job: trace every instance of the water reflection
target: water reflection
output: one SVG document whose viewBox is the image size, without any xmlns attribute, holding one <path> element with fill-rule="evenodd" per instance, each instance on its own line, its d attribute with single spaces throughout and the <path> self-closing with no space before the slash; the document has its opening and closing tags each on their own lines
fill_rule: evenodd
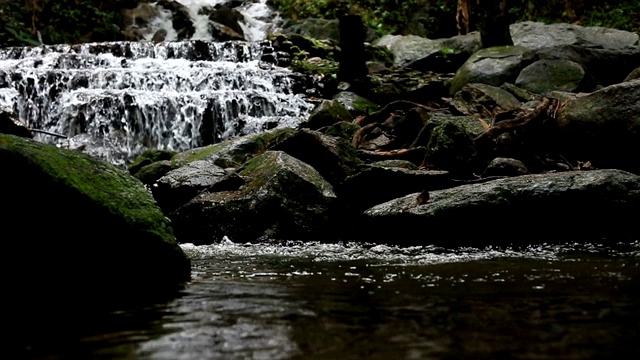
<svg viewBox="0 0 640 360">
<path fill-rule="evenodd" d="M 429 247 L 400 248 L 357 244 L 307 244 L 291 242 L 286 244 L 259 245 L 226 243 L 208 246 L 182 245 L 193 261 L 193 279 L 179 296 L 152 311 L 122 311 L 119 318 L 138 319 L 134 322 L 121 321 L 97 334 L 79 334 L 76 347 L 85 358 L 125 358 L 148 359 L 484 359 L 573 359 L 632 358 L 640 354 L 637 325 L 640 321 L 640 244 L 608 246 L 600 245 L 543 245 L 529 248 L 445 249 Z M 53 359 L 63 351 L 58 348 L 51 350 Z"/>
</svg>

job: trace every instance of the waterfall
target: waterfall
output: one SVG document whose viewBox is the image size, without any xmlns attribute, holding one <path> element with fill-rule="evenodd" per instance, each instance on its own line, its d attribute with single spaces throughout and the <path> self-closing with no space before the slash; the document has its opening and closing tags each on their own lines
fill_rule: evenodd
<svg viewBox="0 0 640 360">
<path fill-rule="evenodd" d="M 37 133 L 36 140 L 83 151 L 123 167 L 145 149 L 154 148 L 181 151 L 218 142 L 231 137 L 263 131 L 270 128 L 297 125 L 314 107 L 304 94 L 294 91 L 304 79 L 286 68 L 260 66 L 260 59 L 267 41 L 236 41 L 214 42 L 203 39 L 176 42 L 115 42 L 0 49 L 0 105 L 13 111 L 32 128 L 64 135 L 67 140 Z"/>
</svg>

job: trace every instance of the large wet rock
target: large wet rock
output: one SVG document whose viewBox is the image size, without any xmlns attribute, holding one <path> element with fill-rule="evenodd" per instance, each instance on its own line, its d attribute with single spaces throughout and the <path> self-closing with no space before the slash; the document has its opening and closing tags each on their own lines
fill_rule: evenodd
<svg viewBox="0 0 640 360">
<path fill-rule="evenodd" d="M 465 115 L 476 115 L 490 122 L 494 118 L 500 113 L 506 111 L 513 110 L 519 107 L 520 102 L 517 98 L 507 91 L 501 88 L 489 85 L 478 83 L 471 83 L 464 86 L 461 90 L 456 93 L 451 102 L 452 106 L 461 113 Z"/>
<path fill-rule="evenodd" d="M 393 54 L 394 60 L 394 65 L 398 67 L 407 66 L 411 66 L 417 69 L 435 71 L 437 68 L 436 63 L 433 58 L 434 54 L 451 55 L 455 57 L 462 55 L 465 60 L 472 54 L 481 48 L 480 38 L 478 33 L 456 36 L 451 38 L 433 39 L 412 35 L 400 36 L 402 35 L 387 35 L 375 41 L 374 45 L 387 48 Z"/>
<path fill-rule="evenodd" d="M 546 94 L 551 91 L 563 91 L 572 92 L 591 91 L 595 84 L 594 82 L 581 65 L 570 60 L 562 59 L 556 60 L 539 60 L 524 68 L 516 79 L 515 84 L 531 92 L 539 94 Z"/>
<path fill-rule="evenodd" d="M 319 132 L 306 129 L 300 129 L 283 140 L 270 149 L 283 151 L 292 156 L 303 161 L 311 166 L 315 169 L 330 183 L 334 186 L 338 185 L 347 177 L 354 174 L 356 167 L 362 163 L 355 148 L 352 147 L 351 143 L 343 138 L 325 135 Z"/>
<path fill-rule="evenodd" d="M 525 22 L 515 23 L 510 25 L 510 30 L 514 45 L 522 46 L 530 49 L 538 49 L 563 45 L 577 45 L 585 47 L 612 49 L 623 49 L 630 46 L 640 45 L 639 35 L 635 33 L 621 30 L 599 27 L 586 27 L 566 23 L 546 24 L 538 22 L 526 21 Z"/>
<path fill-rule="evenodd" d="M 211 160 L 214 164 L 223 168 L 237 168 L 243 164 L 254 156 L 264 153 L 269 147 L 273 146 L 296 131 L 291 128 L 282 128 L 263 132 L 264 133 L 243 136 L 231 139 L 212 145 L 204 147 L 192 149 L 181 153 L 172 158 L 172 162 L 178 167 L 183 166 L 193 161 L 200 160 Z"/>
<path fill-rule="evenodd" d="M 433 189 L 444 188 L 451 185 L 449 172 L 420 169 L 408 161 L 380 161 L 362 167 L 357 174 L 348 177 L 338 189 L 340 202 L 350 210 L 360 212 L 370 207 L 410 193 L 419 192 L 427 188 Z"/>
<path fill-rule="evenodd" d="M 412 194 L 377 205 L 365 211 L 362 227 L 362 240 L 391 244 L 410 244 L 452 246 L 483 246 L 497 244 L 516 244 L 520 245 L 555 241 L 570 242 L 608 239 L 637 239 L 640 231 L 636 225 L 636 217 L 640 207 L 640 177 L 620 170 L 599 170 L 555 173 L 521 176 L 468 185 L 442 190 L 430 191 L 428 197 L 422 194 L 421 201 L 417 201 L 419 193 Z"/>
<path fill-rule="evenodd" d="M 307 164 L 281 151 L 268 151 L 251 159 L 238 174 L 246 180 L 246 185 L 235 191 L 203 192 L 188 203 L 170 214 L 179 241 L 197 244 L 209 244 L 218 242 L 225 236 L 236 242 L 249 242 L 266 239 L 322 240 L 332 228 L 328 224 L 331 208 L 336 198 L 333 188 L 317 171 Z"/>
<path fill-rule="evenodd" d="M 61 149 L 23 138 L 0 134 L 0 162 L 3 174 L 0 178 L 0 189 L 4 211 L 2 212 L 3 252 L 7 258 L 20 259 L 19 263 L 11 260 L 13 270 L 3 272 L 3 284 L 12 290 L 11 299 L 18 299 L 22 302 L 47 306 L 59 299 L 66 305 L 82 307 L 89 304 L 93 306 L 114 299 L 123 300 L 174 289 L 190 277 L 190 262 L 177 244 L 169 222 L 143 185 L 123 170 L 82 153 Z"/>
<path fill-rule="evenodd" d="M 325 100 L 320 103 L 312 112 L 306 120 L 300 124 L 300 127 L 315 130 L 317 130 L 323 127 L 330 126 L 341 121 L 352 121 L 352 116 L 347 108 L 343 104 L 343 103 L 337 100 Z"/>
<path fill-rule="evenodd" d="M 606 86 L 622 82 L 629 73 L 635 68 L 640 66 L 640 46 L 633 46 L 622 49 L 596 48 L 574 45 L 562 45 L 535 50 L 535 59 L 553 62 L 572 62 L 578 64 L 584 69 L 585 75 L 584 83 L 577 91 L 592 91 L 595 85 Z"/>
<path fill-rule="evenodd" d="M 533 54 L 526 48 L 518 46 L 502 46 L 483 49 L 472 55 L 457 71 L 450 87 L 450 93 L 454 94 L 458 91 L 465 85 L 469 83 L 481 83 L 496 86 L 500 86 L 506 82 L 513 83 L 517 78 L 521 70 L 533 61 Z"/>
<path fill-rule="evenodd" d="M 170 171 L 155 182 L 151 187 L 153 195 L 164 213 L 169 213 L 189 201 L 200 192 L 209 189 L 216 189 L 216 191 L 227 190 L 235 190 L 244 184 L 244 180 L 238 176 L 235 172 L 226 170 L 216 165 L 210 160 L 196 160 L 184 166 Z"/>
<path fill-rule="evenodd" d="M 569 102 L 559 110 L 557 118 L 548 121 L 549 133 L 553 136 L 556 150 L 567 156 L 584 161 L 589 161 L 598 168 L 619 168 L 635 172 L 640 172 L 640 159 L 637 155 L 640 151 L 640 84 L 640 80 L 634 80 L 607 87 Z"/>
</svg>

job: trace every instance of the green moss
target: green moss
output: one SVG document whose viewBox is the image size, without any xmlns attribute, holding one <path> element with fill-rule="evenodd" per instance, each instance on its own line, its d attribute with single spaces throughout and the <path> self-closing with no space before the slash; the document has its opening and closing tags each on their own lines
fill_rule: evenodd
<svg viewBox="0 0 640 360">
<path fill-rule="evenodd" d="M 265 151 L 270 146 L 280 141 L 295 130 L 288 128 L 280 128 L 261 133 L 228 140 L 223 142 L 205 147 L 189 150 L 179 154 L 172 158 L 172 163 L 175 167 L 184 166 L 184 165 L 197 160 L 213 160 L 215 164 L 224 168 L 229 167 L 238 167 L 252 157 Z"/>
<path fill-rule="evenodd" d="M 39 168 L 54 182 L 74 189 L 83 196 L 105 208 L 111 213 L 120 217 L 136 229 L 142 229 L 156 235 L 169 243 L 176 243 L 168 219 L 161 213 L 154 200 L 142 184 L 126 172 L 112 165 L 78 152 L 58 148 L 15 136 L 0 134 L 0 152 L 4 152 L 9 157 L 18 157 L 26 159 L 30 166 Z"/>
<path fill-rule="evenodd" d="M 132 164 L 128 168 L 129 172 L 134 175 L 144 167 L 152 163 L 159 161 L 165 160 L 169 160 L 178 153 L 174 151 L 164 150 L 148 149 L 136 158 Z"/>
</svg>

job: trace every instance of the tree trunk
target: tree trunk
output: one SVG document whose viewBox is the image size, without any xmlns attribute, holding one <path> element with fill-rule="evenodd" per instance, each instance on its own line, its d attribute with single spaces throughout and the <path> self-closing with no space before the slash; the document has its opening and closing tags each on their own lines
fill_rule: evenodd
<svg viewBox="0 0 640 360">
<path fill-rule="evenodd" d="M 458 30 L 459 34 L 464 34 L 477 29 L 481 32 L 481 39 L 483 48 L 499 46 L 513 45 L 509 27 L 510 22 L 506 0 L 458 0 L 456 18 Z"/>
<path fill-rule="evenodd" d="M 368 74 L 368 70 L 366 66 L 366 60 L 364 46 L 366 31 L 365 27 L 360 16 L 356 15 L 344 15 L 339 18 L 340 44 L 341 51 L 340 58 L 340 64 L 338 76 L 339 80 L 349 82 L 354 80 L 363 79 Z"/>
<path fill-rule="evenodd" d="M 507 2 L 506 0 L 478 0 L 479 5 L 481 42 L 484 49 L 489 47 L 513 45 L 513 41 L 511 37 L 509 26 L 510 22 L 508 15 Z"/>
</svg>

